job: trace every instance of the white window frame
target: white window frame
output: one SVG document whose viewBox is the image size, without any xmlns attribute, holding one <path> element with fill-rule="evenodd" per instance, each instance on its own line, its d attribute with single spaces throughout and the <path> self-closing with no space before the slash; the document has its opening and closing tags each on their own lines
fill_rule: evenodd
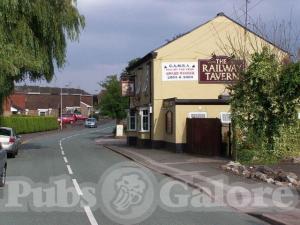
<svg viewBox="0 0 300 225">
<path fill-rule="evenodd" d="M 136 131 L 137 127 L 137 113 L 138 112 L 134 111 L 134 115 L 135 116 L 131 116 L 130 112 L 132 111 L 130 109 L 128 112 L 128 131 Z M 131 118 L 133 118 L 134 117 L 135 120 L 135 124 L 134 129 L 131 129 Z"/>
<path fill-rule="evenodd" d="M 49 109 L 38 109 L 38 115 L 41 116 L 41 113 L 45 113 L 46 114 L 42 116 L 46 116 L 49 115 Z"/>
<path fill-rule="evenodd" d="M 140 125 L 140 131 L 143 132 L 149 132 L 150 130 L 150 108 L 148 107 L 144 107 L 146 108 L 141 108 L 139 109 Z M 143 112 L 144 110 L 148 110 L 148 114 L 147 118 L 148 116 L 148 122 L 147 120 L 148 124 L 148 128 L 147 130 L 143 129 L 143 119 L 144 117 Z"/>
<path fill-rule="evenodd" d="M 231 113 L 229 112 L 221 112 L 220 115 L 220 119 L 223 124 L 230 124 L 231 122 Z M 229 115 L 230 117 L 230 121 L 226 120 L 228 121 L 223 120 L 223 116 L 225 115 Z"/>
<path fill-rule="evenodd" d="M 207 112 L 189 112 L 188 114 L 188 118 L 208 118 Z M 204 115 L 204 117 L 194 117 L 191 115 L 195 115 L 193 114 L 200 115 Z"/>
</svg>

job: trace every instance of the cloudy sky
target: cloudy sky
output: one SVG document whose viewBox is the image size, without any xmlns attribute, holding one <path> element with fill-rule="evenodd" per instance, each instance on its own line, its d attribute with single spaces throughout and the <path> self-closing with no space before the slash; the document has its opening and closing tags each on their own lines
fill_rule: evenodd
<svg viewBox="0 0 300 225">
<path fill-rule="evenodd" d="M 223 12 L 234 19 L 244 21 L 245 0 L 78 0 L 78 7 L 80 11 L 86 18 L 86 28 L 82 33 L 79 42 L 69 44 L 68 49 L 68 62 L 63 71 L 58 71 L 55 77 L 51 83 L 39 82 L 35 83 L 36 85 L 49 86 L 63 86 L 71 81 L 71 86 L 75 88 L 81 88 L 91 93 L 96 93 L 100 89 L 97 83 L 104 80 L 107 75 L 114 74 L 119 74 L 126 65 L 128 61 L 134 58 L 142 56 L 164 43 L 176 35 L 190 30 L 200 24 L 216 16 L 217 12 Z M 292 21 L 297 25 L 297 21 L 299 20 L 300 0 L 250 0 L 249 5 L 249 26 L 260 17 L 268 25 L 276 21 L 284 20 L 289 21 L 292 14 Z M 28 85 L 32 83 L 27 82 Z"/>
</svg>

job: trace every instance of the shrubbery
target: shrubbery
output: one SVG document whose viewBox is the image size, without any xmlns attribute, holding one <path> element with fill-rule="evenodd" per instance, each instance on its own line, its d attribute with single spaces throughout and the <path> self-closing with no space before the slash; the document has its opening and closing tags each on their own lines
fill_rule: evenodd
<svg viewBox="0 0 300 225">
<path fill-rule="evenodd" d="M 258 133 L 250 130 L 242 132 L 241 131 L 237 132 L 237 149 L 238 147 L 237 156 L 237 160 L 243 163 L 258 164 L 272 164 L 277 162 L 283 159 L 300 156 L 300 123 L 299 121 L 294 124 L 295 125 L 283 126 L 280 129 L 280 135 L 275 138 L 275 145 L 273 151 L 269 151 L 267 147 L 265 137 L 258 135 Z"/>
<path fill-rule="evenodd" d="M 10 117 L 0 117 L 0 126 L 10 127 L 14 128 L 17 133 L 19 134 L 30 133 L 46 131 L 58 129 L 58 123 L 56 118 L 54 117 L 43 117 L 23 116 L 12 116 Z"/>
</svg>

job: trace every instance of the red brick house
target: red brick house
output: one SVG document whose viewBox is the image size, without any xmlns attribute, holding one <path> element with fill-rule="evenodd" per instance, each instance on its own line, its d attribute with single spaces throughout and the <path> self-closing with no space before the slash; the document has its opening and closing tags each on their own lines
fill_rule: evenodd
<svg viewBox="0 0 300 225">
<path fill-rule="evenodd" d="M 62 89 L 54 87 L 25 86 L 16 86 L 13 94 L 7 98 L 4 104 L 4 115 L 19 114 L 29 115 L 50 116 L 57 116 L 60 114 L 61 102 L 62 97 L 62 104 L 63 112 L 72 112 L 75 110 L 79 110 L 84 115 L 88 116 L 93 110 L 93 96 L 86 92 L 80 89 L 70 88 L 62 88 Z"/>
</svg>

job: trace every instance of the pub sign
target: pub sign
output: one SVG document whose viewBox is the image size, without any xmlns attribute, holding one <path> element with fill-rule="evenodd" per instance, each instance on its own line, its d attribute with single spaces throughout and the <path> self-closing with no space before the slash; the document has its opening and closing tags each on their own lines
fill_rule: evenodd
<svg viewBox="0 0 300 225">
<path fill-rule="evenodd" d="M 135 86 L 134 81 L 125 80 L 121 80 L 121 86 L 122 96 L 128 96 L 130 97 L 135 95 L 135 88 L 134 88 Z"/>
<path fill-rule="evenodd" d="M 238 74 L 243 70 L 244 66 L 243 60 L 235 59 L 225 56 L 214 56 L 210 59 L 203 59 L 199 60 L 199 83 L 224 83 L 233 82 L 237 80 L 238 80 Z"/>
</svg>

